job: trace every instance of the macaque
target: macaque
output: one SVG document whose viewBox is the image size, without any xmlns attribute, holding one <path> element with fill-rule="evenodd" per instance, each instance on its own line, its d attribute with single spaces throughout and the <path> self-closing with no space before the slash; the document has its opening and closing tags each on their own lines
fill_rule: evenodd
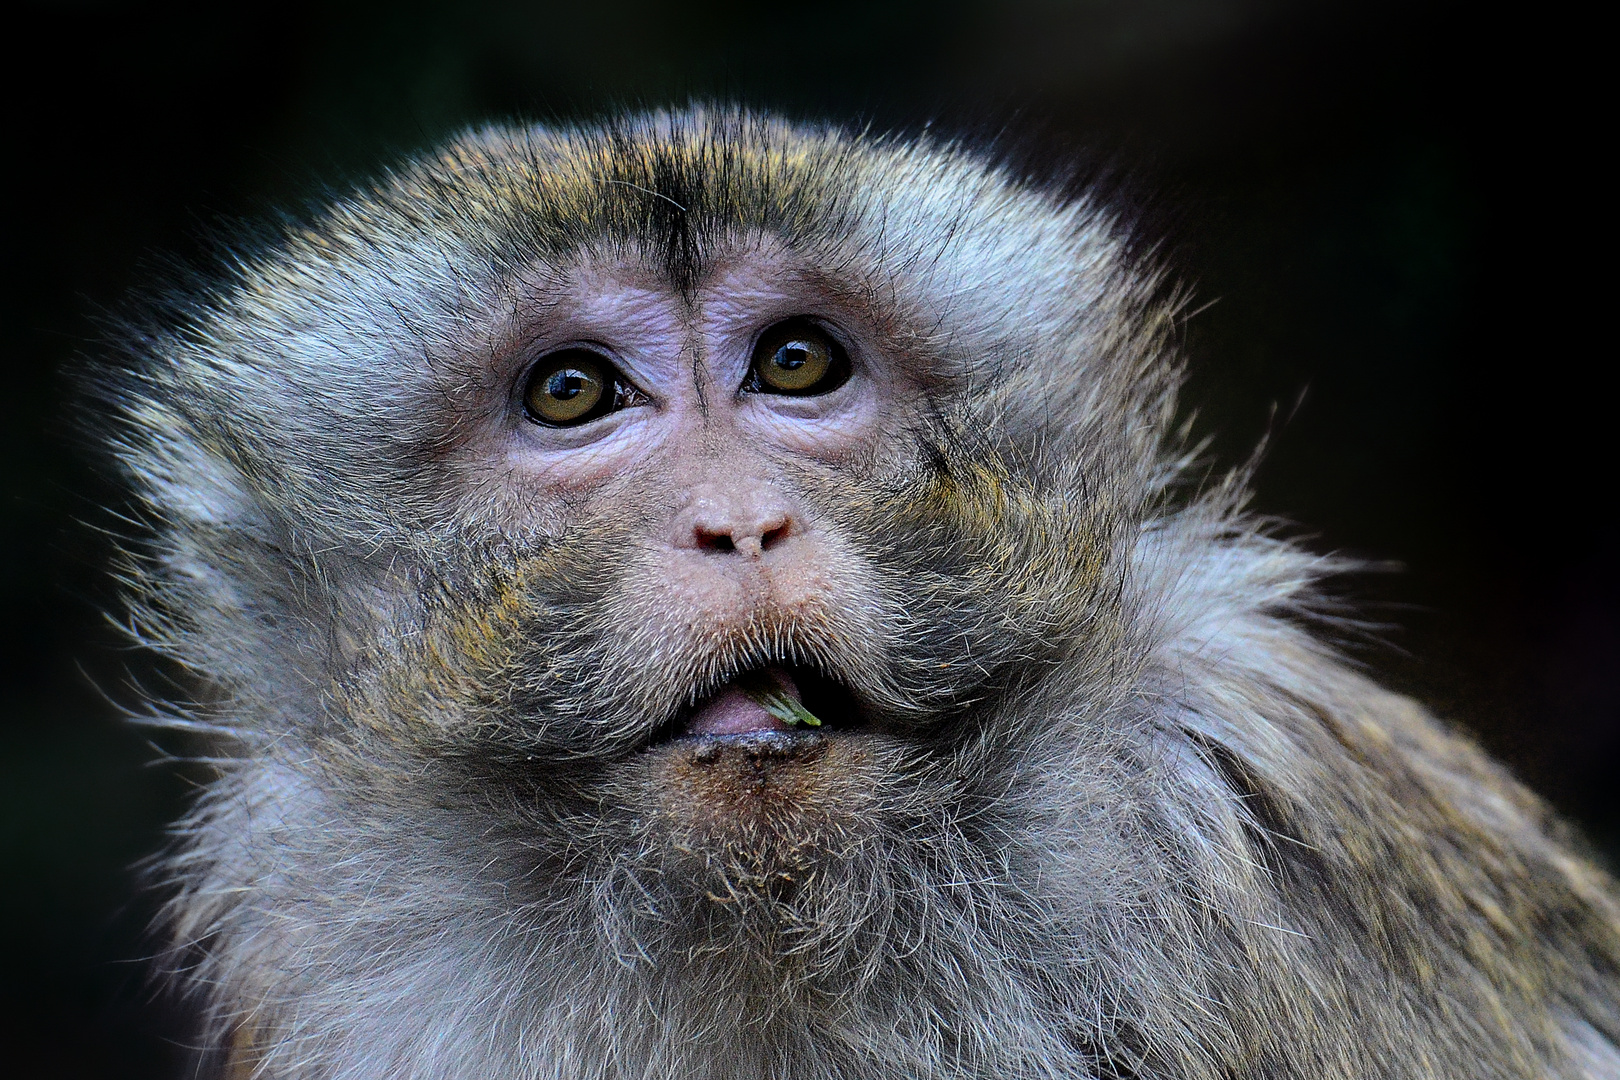
<svg viewBox="0 0 1620 1080">
<path fill-rule="evenodd" d="M 1545 805 L 1466 739 L 1341 657 L 1321 582 L 1347 566 L 1279 536 L 1246 512 L 1243 470 L 1212 482 L 1178 433 L 1180 291 L 1098 197 L 1036 186 L 957 144 L 860 135 L 723 109 L 693 109 L 568 128 L 488 126 L 407 162 L 297 223 L 130 329 L 125 358 L 95 373 L 114 453 L 151 531 L 123 557 L 132 632 L 191 680 L 167 722 L 210 735 L 214 774 L 163 860 L 165 969 L 206 1014 L 206 1068 L 265 1080 L 639 1080 L 1551 1078 L 1620 1077 L 1620 893 Z"/>
</svg>

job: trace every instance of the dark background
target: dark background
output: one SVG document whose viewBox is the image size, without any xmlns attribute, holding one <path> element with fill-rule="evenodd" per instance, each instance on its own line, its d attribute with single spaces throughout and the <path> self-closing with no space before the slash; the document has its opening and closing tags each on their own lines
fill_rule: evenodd
<svg viewBox="0 0 1620 1080">
<path fill-rule="evenodd" d="M 1612 853 L 1620 836 L 1617 587 L 1609 509 L 1614 417 L 1597 377 L 1615 364 L 1607 334 L 1609 178 L 1595 162 L 1614 125 L 1596 114 L 1599 31 L 1563 8 L 1291 0 L 1116 0 L 833 4 L 815 9 L 714 2 L 686 6 L 631 3 L 240 7 L 209 14 L 131 3 L 24 4 L 7 15 L 5 96 L 12 196 L 6 208 L 4 455 L 0 777 L 2 1062 L 36 1061 L 52 1077 L 177 1076 L 187 1017 L 146 988 L 138 961 L 151 901 L 133 888 L 130 865 L 155 847 L 191 789 L 112 705 L 146 661 L 121 649 L 102 612 L 115 607 L 96 530 L 117 500 L 69 429 L 62 365 L 96 349 L 97 315 L 158 278 L 156 252 L 197 260 L 209 224 L 291 204 L 479 117 L 561 118 L 718 95 L 797 115 L 1011 133 L 1055 156 L 1114 162 L 1147 225 L 1208 307 L 1188 328 L 1195 364 L 1189 397 L 1223 461 L 1238 462 L 1271 430 L 1256 506 L 1305 524 L 1319 546 L 1399 561 L 1406 570 L 1344 583 L 1386 630 L 1361 659 L 1470 729 Z"/>
</svg>

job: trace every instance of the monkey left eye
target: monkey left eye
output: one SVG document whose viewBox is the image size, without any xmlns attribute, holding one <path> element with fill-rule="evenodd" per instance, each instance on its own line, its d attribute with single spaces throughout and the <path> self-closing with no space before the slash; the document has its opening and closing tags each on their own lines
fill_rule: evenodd
<svg viewBox="0 0 1620 1080">
<path fill-rule="evenodd" d="M 751 370 L 742 390 L 749 392 L 802 396 L 824 394 L 838 388 L 850 377 L 849 357 L 836 340 L 813 323 L 803 320 L 793 320 L 773 327 L 762 336 L 755 350 Z"/>
<path fill-rule="evenodd" d="M 632 403 L 633 391 L 614 367 L 603 357 L 586 349 L 568 349 L 544 357 L 530 370 L 523 394 L 524 405 L 531 419 L 545 426 L 566 427 L 584 424 Z"/>
</svg>

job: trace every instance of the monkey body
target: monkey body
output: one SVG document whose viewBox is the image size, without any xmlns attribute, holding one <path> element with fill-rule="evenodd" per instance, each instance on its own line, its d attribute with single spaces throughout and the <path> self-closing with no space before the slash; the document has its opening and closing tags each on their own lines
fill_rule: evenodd
<svg viewBox="0 0 1620 1080">
<path fill-rule="evenodd" d="M 224 761 L 167 860 L 175 974 L 206 1003 L 217 1061 L 235 1075 L 277 1077 L 1165 1077 L 1602 1077 L 1620 1072 L 1620 912 L 1614 882 L 1578 856 L 1547 809 L 1468 742 L 1344 663 L 1313 632 L 1320 579 L 1338 569 L 1245 518 L 1239 479 L 1187 495 L 1173 425 L 1177 301 L 1101 206 L 1028 188 L 954 147 L 852 137 L 733 113 L 688 112 L 577 130 L 494 128 L 471 134 L 349 196 L 135 337 L 139 360 L 118 376 L 119 456 L 155 524 L 151 548 L 128 562 L 136 633 L 193 671 Z M 767 672 L 825 723 L 814 729 L 763 716 L 735 692 L 741 678 Z"/>
</svg>

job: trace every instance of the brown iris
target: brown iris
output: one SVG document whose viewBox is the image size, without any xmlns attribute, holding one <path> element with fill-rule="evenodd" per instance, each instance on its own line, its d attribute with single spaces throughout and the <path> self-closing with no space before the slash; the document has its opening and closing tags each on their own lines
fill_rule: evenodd
<svg viewBox="0 0 1620 1080">
<path fill-rule="evenodd" d="M 570 426 L 588 422 L 612 410 L 619 401 L 618 382 L 612 367 L 603 357 L 585 350 L 571 349 L 542 358 L 531 371 L 524 392 L 524 403 L 531 417 L 540 423 L 552 426 Z"/>
<path fill-rule="evenodd" d="M 806 396 L 830 392 L 847 381 L 850 370 L 847 354 L 832 337 L 813 323 L 801 320 L 794 320 L 771 328 L 761 338 L 755 350 L 750 378 L 744 389 L 754 392 Z"/>
</svg>

